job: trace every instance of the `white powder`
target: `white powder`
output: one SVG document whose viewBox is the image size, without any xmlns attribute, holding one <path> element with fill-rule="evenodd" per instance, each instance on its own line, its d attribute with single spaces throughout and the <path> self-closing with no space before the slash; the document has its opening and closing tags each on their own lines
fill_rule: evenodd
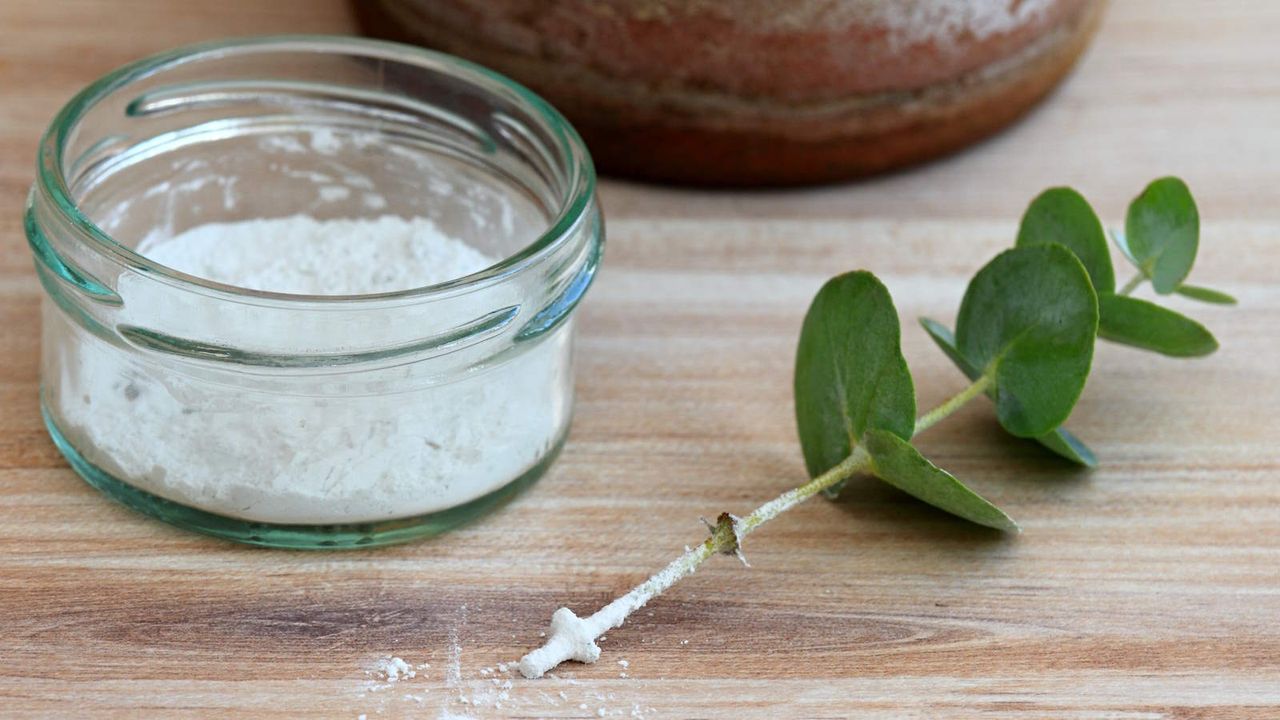
<svg viewBox="0 0 1280 720">
<path fill-rule="evenodd" d="M 493 264 L 494 260 L 462 242 L 442 234 L 430 219 L 387 216 L 372 220 L 316 220 L 304 215 L 286 218 L 210 224 L 195 227 L 175 237 L 151 235 L 138 246 L 138 252 L 159 263 L 191 275 L 249 289 L 297 294 L 350 295 L 390 292 L 435 284 L 470 274 Z"/>
<path fill-rule="evenodd" d="M 795 2 L 791 0 L 774 0 L 769 2 L 731 3 L 719 2 L 677 3 L 690 6 L 693 13 L 716 15 L 746 27 L 765 32 L 782 32 L 820 28 L 839 30 L 855 25 L 883 29 L 887 40 L 896 48 L 923 43 L 933 43 L 942 51 L 953 51 L 958 39 L 984 40 L 995 35 L 1011 32 L 1049 12 L 1056 0 L 868 0 L 843 0 L 839 2 Z M 670 12 L 668 0 L 650 0 L 633 8 L 632 13 L 654 20 L 667 20 L 681 17 Z"/>
<path fill-rule="evenodd" d="M 381 372 L 377 381 L 362 379 L 371 372 L 339 366 L 329 374 L 342 382 L 366 382 L 350 394 L 235 384 L 261 368 L 193 366 L 160 353 L 110 345 L 72 323 L 46 319 L 46 343 L 58 372 L 52 406 L 62 430 L 89 461 L 140 489 L 210 512 L 253 521 L 312 524 L 363 522 L 409 517 L 455 507 L 502 487 L 538 463 L 567 428 L 570 392 L 569 323 L 515 354 L 439 378 L 422 369 L 439 358 L 415 359 Z M 494 260 L 442 232 L 427 219 L 325 220 L 299 216 L 200 226 L 173 237 L 149 236 L 139 250 L 150 258 L 189 274 L 252 289 L 303 294 L 369 294 L 419 287 L 462 276 L 491 265 Z M 125 302 L 117 322 L 193 334 L 215 327 L 231 345 L 255 334 L 304 346 L 315 338 L 285 322 L 265 329 L 241 320 L 235 308 L 217 307 L 144 277 L 122 276 L 118 290 Z M 403 330 L 403 323 L 380 326 L 363 318 L 338 337 L 318 340 L 356 345 Z M 423 316 L 423 322 L 465 323 L 494 309 L 466 295 L 449 306 L 448 317 Z M 76 337 L 52 343 L 48 333 L 70 333 Z M 535 308 L 521 308 L 516 322 L 526 320 Z"/>
<path fill-rule="evenodd" d="M 382 658 L 375 664 L 374 671 L 388 682 L 395 683 L 402 679 L 411 679 L 417 676 L 416 670 L 401 658 L 394 657 Z"/>
</svg>

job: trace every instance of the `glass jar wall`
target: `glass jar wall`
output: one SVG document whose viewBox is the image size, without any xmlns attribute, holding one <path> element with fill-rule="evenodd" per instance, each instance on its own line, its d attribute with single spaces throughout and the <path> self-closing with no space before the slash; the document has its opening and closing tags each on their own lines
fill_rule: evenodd
<svg viewBox="0 0 1280 720">
<path fill-rule="evenodd" d="M 25 224 L 46 298 L 43 316 L 42 402 L 50 434 L 81 477 L 119 501 L 178 525 L 260 545 L 325 547 L 385 544 L 438 532 L 491 509 L 537 478 L 557 454 L 571 417 L 573 311 L 595 274 L 604 240 L 590 160 L 577 135 L 554 110 L 525 89 L 476 65 L 414 48 L 354 39 L 300 37 L 258 39 L 184 49 L 121 69 L 87 88 L 59 114 L 43 142 Z M 298 216 L 318 219 L 428 218 L 443 232 L 500 261 L 476 273 L 431 286 L 370 295 L 288 294 L 237 287 L 186 274 L 148 259 L 138 246 L 207 224 Z"/>
</svg>

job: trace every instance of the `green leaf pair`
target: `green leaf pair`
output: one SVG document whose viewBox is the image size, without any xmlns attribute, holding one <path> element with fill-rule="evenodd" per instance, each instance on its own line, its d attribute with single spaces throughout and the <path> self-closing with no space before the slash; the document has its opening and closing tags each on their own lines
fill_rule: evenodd
<svg viewBox="0 0 1280 720">
<path fill-rule="evenodd" d="M 975 523 L 1003 530 L 1017 530 L 1013 520 L 953 476 L 925 459 L 910 443 L 916 425 L 913 381 L 901 352 L 899 319 L 887 289 L 869 272 L 854 272 L 832 279 L 818 292 L 805 319 L 798 348 L 795 379 L 797 424 L 809 475 L 816 478 L 850 457 L 858 448 L 868 455 L 867 472 L 930 504 Z M 995 400 L 1000 424 L 1018 436 L 1035 437 L 1054 432 L 1070 413 L 1088 377 L 1098 320 L 1097 301 L 1086 271 L 1070 251 L 1055 245 L 1007 250 L 987 265 L 972 281 L 961 305 L 957 339 L 943 347 L 972 379 L 989 383 L 988 394 Z"/>
<path fill-rule="evenodd" d="M 804 320 L 798 347 L 794 384 L 797 421 L 803 453 L 811 478 L 833 469 L 860 448 L 869 455 L 868 472 L 922 500 L 973 522 L 1004 530 L 1017 530 L 1017 525 L 999 509 L 920 455 L 909 442 L 915 427 L 915 397 L 913 381 L 901 351 L 899 318 L 888 290 L 871 272 L 857 271 L 830 279 L 815 297 Z"/>
<path fill-rule="evenodd" d="M 1179 313 L 1147 301 L 1127 296 L 1142 280 L 1149 280 L 1157 294 L 1177 293 L 1200 301 L 1224 304 L 1235 303 L 1234 298 L 1218 291 L 1185 284 L 1199 248 L 1199 214 L 1187 185 L 1177 178 L 1162 178 L 1151 183 L 1128 207 L 1125 235 L 1116 235 L 1116 244 L 1140 272 L 1135 281 L 1118 292 L 1105 232 L 1095 212 L 1079 193 L 1069 188 L 1052 188 L 1033 200 L 1022 220 L 1016 244 L 1020 247 L 1057 243 L 1073 251 L 1087 269 L 1100 300 L 1100 336 L 1105 339 L 1176 357 L 1204 356 L 1217 350 L 1218 342 L 1203 325 Z"/>
</svg>

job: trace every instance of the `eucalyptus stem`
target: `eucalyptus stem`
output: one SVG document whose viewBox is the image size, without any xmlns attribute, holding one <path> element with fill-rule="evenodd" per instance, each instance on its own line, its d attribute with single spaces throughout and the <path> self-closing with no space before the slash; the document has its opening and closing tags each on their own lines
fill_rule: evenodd
<svg viewBox="0 0 1280 720">
<path fill-rule="evenodd" d="M 920 434 L 959 409 L 976 397 L 986 392 L 992 384 L 992 375 L 984 374 L 962 391 L 936 407 L 916 420 L 913 436 Z"/>
<path fill-rule="evenodd" d="M 1122 287 L 1120 289 L 1117 294 L 1126 296 L 1132 294 L 1132 292 L 1138 288 L 1145 279 L 1145 276 L 1141 271 L 1133 277 Z"/>
<path fill-rule="evenodd" d="M 696 547 L 688 549 L 663 569 L 587 618 L 579 618 L 567 608 L 560 608 L 553 615 L 549 637 L 543 646 L 525 655 L 518 664 L 518 669 L 527 678 L 537 678 L 569 659 L 590 663 L 598 659 L 600 650 L 594 641 L 605 632 L 621 625 L 629 615 L 694 571 L 705 561 L 716 554 L 740 554 L 742 540 L 755 529 L 820 492 L 838 484 L 870 466 L 870 457 L 860 445 L 842 462 L 806 484 L 797 487 L 758 507 L 746 517 L 738 518 L 725 513 L 718 518 L 710 536 Z"/>
<path fill-rule="evenodd" d="M 736 521 L 734 527 L 738 545 L 743 537 L 765 523 L 816 494 L 850 478 L 853 474 L 870 468 L 870 457 L 861 446 L 857 446 L 847 458 L 831 469 L 807 483 L 791 490 L 762 505 L 747 516 Z M 731 552 L 738 548 L 721 548 L 722 551 Z"/>
<path fill-rule="evenodd" d="M 718 554 L 736 555 L 741 559 L 741 545 L 744 538 L 759 527 L 817 494 L 834 486 L 871 467 L 871 457 L 859 444 L 843 461 L 812 480 L 778 496 L 741 518 L 725 513 L 718 517 L 710 536 L 697 546 L 690 548 L 657 573 L 586 618 L 581 618 L 565 607 L 554 612 L 546 644 L 523 657 L 518 664 L 519 671 L 527 678 L 540 677 L 563 662 L 571 659 L 591 663 L 599 658 L 600 650 L 595 641 L 604 633 L 623 624 L 628 616 L 693 572 L 705 561 Z M 951 414 L 989 388 L 992 381 L 990 375 L 984 375 L 960 392 L 917 420 L 914 433 L 919 433 Z"/>
</svg>

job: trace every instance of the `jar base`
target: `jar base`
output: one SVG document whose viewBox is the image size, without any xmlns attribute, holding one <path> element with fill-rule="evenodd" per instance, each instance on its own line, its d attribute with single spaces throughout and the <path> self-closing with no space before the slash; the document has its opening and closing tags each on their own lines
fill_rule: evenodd
<svg viewBox="0 0 1280 720">
<path fill-rule="evenodd" d="M 57 425 L 42 398 L 41 409 L 46 428 L 57 448 L 82 479 L 114 501 L 177 527 L 238 542 L 265 547 L 319 550 L 366 548 L 397 544 L 434 536 L 471 521 L 499 508 L 536 482 L 555 460 L 562 448 L 568 433 L 567 425 L 547 454 L 536 464 L 501 488 L 462 505 L 432 513 L 383 521 L 342 524 L 277 524 L 243 520 L 197 509 L 139 489 L 115 477 L 89 461 L 76 449 Z"/>
</svg>

